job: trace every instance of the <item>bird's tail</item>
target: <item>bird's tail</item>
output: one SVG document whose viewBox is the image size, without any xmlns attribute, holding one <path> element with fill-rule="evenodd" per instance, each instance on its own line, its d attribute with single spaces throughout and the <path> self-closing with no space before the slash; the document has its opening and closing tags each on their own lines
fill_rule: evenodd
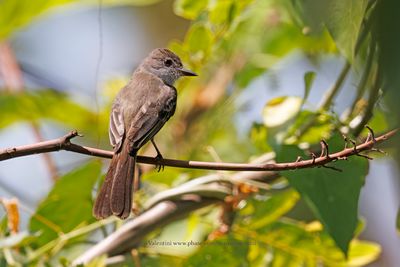
<svg viewBox="0 0 400 267">
<path fill-rule="evenodd" d="M 136 152 L 130 155 L 127 146 L 123 146 L 119 153 L 115 153 L 112 159 L 103 184 L 96 199 L 93 209 L 93 215 L 98 219 L 102 219 L 114 215 L 124 219 L 129 216 L 132 206 L 132 194 L 134 173 L 135 171 Z"/>
</svg>

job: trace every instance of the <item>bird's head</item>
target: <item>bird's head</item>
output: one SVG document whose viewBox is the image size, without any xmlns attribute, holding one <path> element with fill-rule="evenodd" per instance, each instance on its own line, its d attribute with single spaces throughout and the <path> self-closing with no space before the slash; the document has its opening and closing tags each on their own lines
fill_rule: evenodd
<svg viewBox="0 0 400 267">
<path fill-rule="evenodd" d="M 167 84 L 172 86 L 176 80 L 183 76 L 197 76 L 197 74 L 191 71 L 184 68 L 180 58 L 170 50 L 163 48 L 157 48 L 150 53 L 144 60 L 141 65 L 142 69 L 155 75 L 161 79 Z"/>
</svg>

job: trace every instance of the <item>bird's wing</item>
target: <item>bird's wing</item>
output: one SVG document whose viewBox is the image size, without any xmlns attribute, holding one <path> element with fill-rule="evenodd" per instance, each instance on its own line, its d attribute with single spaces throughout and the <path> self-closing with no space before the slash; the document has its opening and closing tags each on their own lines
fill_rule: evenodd
<svg viewBox="0 0 400 267">
<path fill-rule="evenodd" d="M 124 119 L 123 115 L 123 111 L 119 102 L 114 102 L 114 103 L 112 107 L 110 118 L 109 133 L 110 144 L 111 143 L 113 147 L 115 152 L 120 150 L 123 140 L 125 133 Z"/>
<path fill-rule="evenodd" d="M 130 150 L 137 150 L 147 142 L 153 138 L 155 134 L 159 131 L 168 119 L 174 114 L 176 105 L 176 92 L 175 88 L 162 84 L 158 84 L 158 88 L 153 86 L 156 84 L 152 84 L 152 88 L 148 91 L 149 93 L 147 97 L 148 101 L 144 101 L 141 107 L 132 120 L 127 134 L 127 139 L 130 146 Z"/>
</svg>

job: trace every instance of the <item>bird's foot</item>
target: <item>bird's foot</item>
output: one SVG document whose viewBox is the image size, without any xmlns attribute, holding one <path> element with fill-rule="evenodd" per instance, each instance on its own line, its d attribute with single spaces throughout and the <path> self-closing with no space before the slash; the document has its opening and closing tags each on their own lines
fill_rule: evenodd
<svg viewBox="0 0 400 267">
<path fill-rule="evenodd" d="M 164 164 L 162 164 L 163 157 L 159 152 L 155 158 L 156 162 L 156 168 L 159 173 L 161 170 L 164 171 Z"/>
</svg>

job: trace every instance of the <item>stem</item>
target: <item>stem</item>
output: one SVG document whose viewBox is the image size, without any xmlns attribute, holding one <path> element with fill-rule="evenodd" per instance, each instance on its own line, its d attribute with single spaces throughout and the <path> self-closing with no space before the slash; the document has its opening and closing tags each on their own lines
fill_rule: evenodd
<svg viewBox="0 0 400 267">
<path fill-rule="evenodd" d="M 360 116 L 362 116 L 360 123 L 354 128 L 353 133 L 355 137 L 359 136 L 361 132 L 373 115 L 373 110 L 377 101 L 378 101 L 379 97 L 379 91 L 381 87 L 381 75 L 379 67 L 378 69 L 375 78 L 375 80 L 370 92 L 366 108 L 365 107 L 364 113 Z"/>
<path fill-rule="evenodd" d="M 82 227 L 78 229 L 65 234 L 62 234 L 57 238 L 44 245 L 36 250 L 29 254 L 27 261 L 28 262 L 34 261 L 50 250 L 56 247 L 60 250 L 61 246 L 57 246 L 60 244 L 65 245 L 67 241 L 74 238 L 91 232 L 100 228 L 117 220 L 115 217 L 110 217 L 110 218 L 92 223 L 92 224 Z"/>
<path fill-rule="evenodd" d="M 329 91 L 325 94 L 323 99 L 319 106 L 320 106 L 319 109 L 320 111 L 327 110 L 329 109 L 335 97 L 339 92 L 350 70 L 351 65 L 348 61 L 346 63 L 339 75 L 339 76 L 335 83 Z"/>
<path fill-rule="evenodd" d="M 282 163 L 234 163 L 212 162 L 190 161 L 171 159 L 161 159 L 143 156 L 137 156 L 137 162 L 140 163 L 156 165 L 161 164 L 165 166 L 194 169 L 216 170 L 235 171 L 280 171 L 307 168 L 322 166 L 324 167 L 327 163 L 331 162 L 355 155 L 359 155 L 359 152 L 366 151 L 373 149 L 376 143 L 382 142 L 397 133 L 397 129 L 391 131 L 372 140 L 367 139 L 364 143 L 358 145 L 353 148 L 346 148 L 338 152 L 327 155 L 322 155 L 318 157 L 311 159 L 299 161 Z M 112 158 L 114 152 L 79 145 L 70 143 L 70 139 L 78 135 L 77 131 L 73 131 L 63 137 L 43 142 L 17 147 L 0 150 L 0 161 L 23 156 L 48 152 L 64 150 L 88 155 L 106 158 Z M 374 99 L 371 93 L 370 102 Z M 370 113 L 372 112 L 373 104 L 370 108 Z"/>
<path fill-rule="evenodd" d="M 375 53 L 375 45 L 372 45 L 371 49 L 370 47 L 370 52 L 367 59 L 366 66 L 364 70 L 363 74 L 357 87 L 357 91 L 356 96 L 351 105 L 349 115 L 347 119 L 349 119 L 354 113 L 356 106 L 357 102 L 361 99 L 365 91 L 367 82 L 370 77 L 371 69 L 372 69 L 373 61 Z"/>
<path fill-rule="evenodd" d="M 348 74 L 351 67 L 350 62 L 346 62 L 346 64 L 343 68 L 338 78 L 333 86 L 327 93 L 324 97 L 320 105 L 319 106 L 319 110 L 304 123 L 295 134 L 295 136 L 298 140 L 310 127 L 312 127 L 316 119 L 321 112 L 328 109 L 331 105 L 335 97 L 339 92 Z M 357 56 L 363 43 L 368 35 L 372 22 L 371 18 L 365 19 L 363 24 L 361 25 L 361 29 L 357 40 L 354 49 L 354 56 Z M 365 17 L 372 7 L 372 4 L 369 4 L 365 11 Z"/>
<path fill-rule="evenodd" d="M 326 110 L 330 107 L 335 97 L 339 92 L 350 70 L 351 65 L 348 61 L 346 63 L 339 75 L 339 76 L 334 84 L 331 88 L 324 96 L 322 101 L 319 106 L 318 111 L 315 113 L 296 131 L 295 136 L 298 140 L 310 127 L 312 127 L 316 119 L 320 114 L 321 113 Z"/>
<path fill-rule="evenodd" d="M 113 233 L 96 245 L 86 251 L 73 262 L 71 266 L 76 266 L 80 264 L 84 264 L 89 262 L 95 258 L 104 254 L 107 254 L 111 256 L 116 255 L 135 247 L 139 245 L 142 240 L 147 234 L 176 220 L 183 217 L 192 212 L 199 209 L 219 202 L 221 200 L 202 198 L 197 201 L 187 200 L 183 200 L 174 202 L 170 201 L 164 201 L 159 203 L 139 216 L 123 225 L 119 230 Z"/>
</svg>

